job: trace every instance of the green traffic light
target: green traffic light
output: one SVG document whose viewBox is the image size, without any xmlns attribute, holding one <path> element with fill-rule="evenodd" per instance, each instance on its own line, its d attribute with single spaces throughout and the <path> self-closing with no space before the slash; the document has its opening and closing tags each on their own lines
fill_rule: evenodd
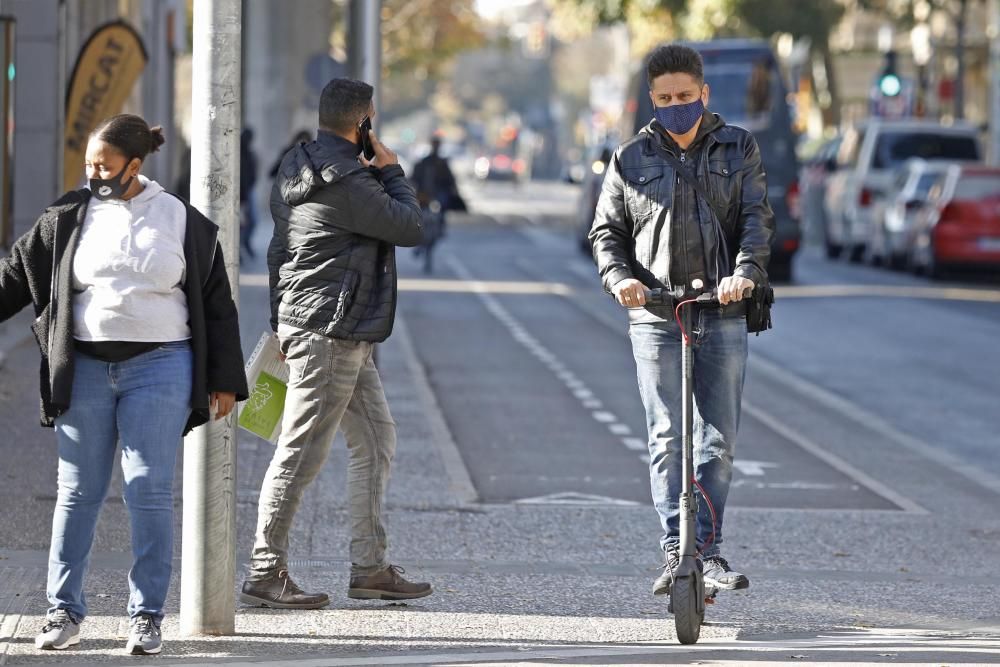
<svg viewBox="0 0 1000 667">
<path fill-rule="evenodd" d="M 899 77 L 893 74 L 887 74 L 882 77 L 879 82 L 879 89 L 884 96 L 893 97 L 897 95 L 901 92 L 902 86 Z"/>
</svg>

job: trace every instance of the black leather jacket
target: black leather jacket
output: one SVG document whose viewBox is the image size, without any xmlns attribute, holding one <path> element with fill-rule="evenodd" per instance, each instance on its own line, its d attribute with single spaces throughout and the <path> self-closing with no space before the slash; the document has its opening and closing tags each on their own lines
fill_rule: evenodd
<svg viewBox="0 0 1000 667">
<path fill-rule="evenodd" d="M 589 237 L 606 292 L 622 279 L 635 278 L 650 288 L 673 287 L 669 276 L 677 274 L 677 265 L 706 267 L 709 287 L 714 287 L 719 279 L 734 274 L 760 283 L 765 279 L 774 227 L 773 214 L 767 198 L 767 187 L 758 146 L 752 135 L 745 129 L 725 124 L 717 114 L 706 115 L 710 130 L 691 147 L 697 152 L 697 179 L 714 198 L 714 208 L 701 197 L 677 196 L 680 191 L 691 189 L 662 156 L 663 151 L 677 151 L 653 122 L 617 149 L 608 167 Z M 701 244 L 685 244 L 669 237 L 680 225 L 684 235 L 700 235 Z M 683 256 L 693 248 L 704 257 Z M 718 221 L 713 209 L 724 213 L 724 219 Z"/>
<path fill-rule="evenodd" d="M 390 335 L 394 320 L 397 292 L 395 246 L 416 246 L 423 241 L 422 215 L 416 196 L 400 165 L 390 165 L 381 169 L 361 167 L 357 159 L 358 145 L 321 130 L 316 141 L 292 148 L 283 159 L 271 193 L 271 211 L 275 226 L 267 257 L 270 277 L 271 325 L 276 331 L 279 322 L 334 338 L 359 341 L 381 342 Z"/>
</svg>

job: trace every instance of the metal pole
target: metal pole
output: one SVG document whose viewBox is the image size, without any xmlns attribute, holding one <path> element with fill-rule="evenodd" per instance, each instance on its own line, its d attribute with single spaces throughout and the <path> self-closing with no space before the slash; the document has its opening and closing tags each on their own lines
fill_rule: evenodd
<svg viewBox="0 0 1000 667">
<path fill-rule="evenodd" d="M 957 69 L 955 77 L 953 114 L 955 119 L 962 120 L 965 116 L 965 74 L 966 70 L 965 53 L 967 14 L 967 0 L 959 0 L 958 16 L 956 18 L 956 37 L 955 54 L 957 62 Z"/>
<path fill-rule="evenodd" d="M 381 52 L 382 48 L 381 29 L 381 0 L 351 0 L 348 17 L 349 25 L 348 42 L 348 71 L 351 78 L 362 80 L 374 86 L 374 105 L 376 110 L 380 109 Z"/>
<path fill-rule="evenodd" d="M 193 22 L 191 203 L 220 227 L 219 237 L 234 298 L 238 300 L 239 228 L 238 224 L 239 142 L 241 115 L 241 0 L 193 0 Z M 226 419 L 200 427 L 185 439 L 184 466 L 183 538 L 180 623 L 182 635 L 218 635 L 235 633 L 235 560 L 236 442 L 233 413 Z"/>
<path fill-rule="evenodd" d="M 350 0 L 348 15 L 348 58 L 347 69 L 349 77 L 367 82 L 374 87 L 373 102 L 376 113 L 372 126 L 378 131 L 379 119 L 378 112 L 381 108 L 381 55 L 382 47 L 381 24 L 381 14 L 382 4 L 381 0 Z M 374 363 L 378 364 L 378 345 L 373 352 Z"/>
<path fill-rule="evenodd" d="M 1000 164 L 1000 0 L 988 0 L 988 11 L 989 61 L 990 103 L 989 107 L 990 115 L 990 156 L 991 164 L 996 165 Z"/>
</svg>

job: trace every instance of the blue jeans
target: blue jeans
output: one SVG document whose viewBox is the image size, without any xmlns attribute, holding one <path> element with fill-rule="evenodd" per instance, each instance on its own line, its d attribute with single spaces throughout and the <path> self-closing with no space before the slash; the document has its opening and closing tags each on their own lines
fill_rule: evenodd
<svg viewBox="0 0 1000 667">
<path fill-rule="evenodd" d="M 130 513 L 133 562 L 129 575 L 130 596 L 127 613 L 133 617 L 143 612 L 161 620 L 171 574 L 173 550 L 173 484 L 177 452 L 190 411 L 192 380 L 192 353 L 188 340 L 168 344 L 120 363 L 106 363 L 76 352 L 71 407 L 55 421 L 59 454 L 57 500 L 54 512 L 46 594 L 53 610 L 61 608 L 80 621 L 88 614 L 83 585 L 99 513 L 109 487 L 118 440 L 122 443 L 123 497 Z"/>
<path fill-rule="evenodd" d="M 695 333 L 690 336 L 694 345 L 694 425 L 693 436 L 695 475 L 712 502 L 716 515 L 714 541 L 705 548 L 712 536 L 711 515 L 705 501 L 699 500 L 696 539 L 704 557 L 718 554 L 722 539 L 722 523 L 732 475 L 734 446 L 739 424 L 747 355 L 746 318 L 732 315 L 723 316 L 717 309 L 703 309 L 694 318 Z M 679 497 L 681 490 L 682 450 L 682 344 L 679 326 L 671 321 L 630 325 L 630 332 L 640 391 L 647 418 L 652 498 L 664 531 L 660 547 L 665 548 L 679 543 Z"/>
</svg>

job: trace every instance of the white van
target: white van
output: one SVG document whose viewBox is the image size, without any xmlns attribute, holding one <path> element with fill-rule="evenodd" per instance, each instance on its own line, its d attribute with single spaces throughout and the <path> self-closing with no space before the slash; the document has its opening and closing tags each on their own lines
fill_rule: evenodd
<svg viewBox="0 0 1000 667">
<path fill-rule="evenodd" d="M 896 170 L 912 157 L 933 160 L 977 161 L 981 159 L 977 130 L 969 125 L 943 125 L 935 121 L 870 119 L 854 126 L 846 132 L 837 157 L 836 168 L 828 177 L 824 199 L 825 217 L 825 244 L 827 256 L 833 259 L 846 250 L 851 261 L 859 261 L 871 236 L 873 211 L 876 200 L 888 194 Z"/>
</svg>

